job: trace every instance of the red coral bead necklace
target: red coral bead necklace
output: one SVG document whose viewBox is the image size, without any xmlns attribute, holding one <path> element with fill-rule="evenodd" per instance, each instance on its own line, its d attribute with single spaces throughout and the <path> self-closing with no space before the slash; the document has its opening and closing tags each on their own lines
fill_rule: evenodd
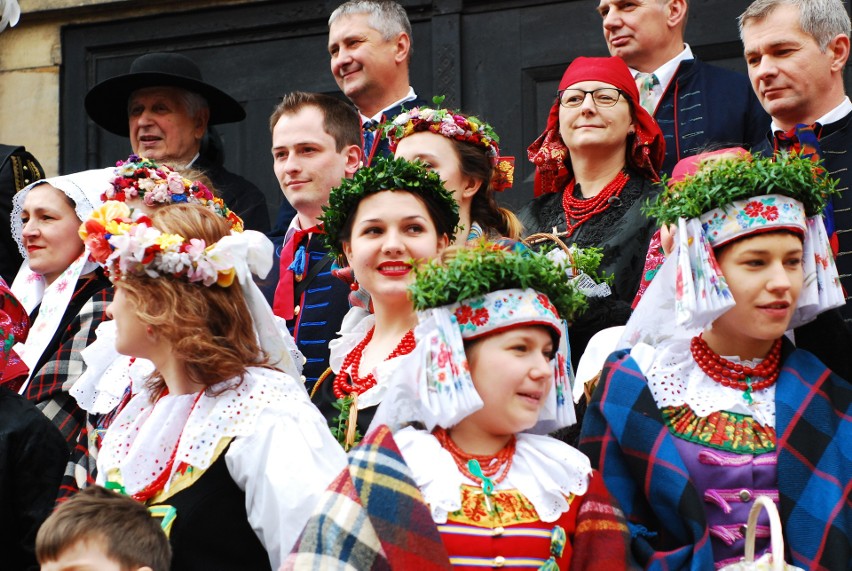
<svg viewBox="0 0 852 571">
<path fill-rule="evenodd" d="M 578 227 L 594 216 L 603 212 L 610 207 L 612 198 L 619 197 L 630 178 L 628 174 L 622 170 L 596 195 L 587 199 L 575 198 L 574 193 L 576 179 L 572 179 L 563 193 L 562 205 L 566 216 L 567 235 L 571 236 Z"/>
<path fill-rule="evenodd" d="M 375 330 L 375 325 L 368 332 L 364 339 L 346 355 L 343 361 L 340 374 L 335 376 L 333 387 L 335 398 L 342 399 L 353 393 L 361 394 L 377 384 L 373 371 L 363 377 L 358 376 L 361 360 L 364 350 L 371 340 Z M 407 332 L 396 347 L 385 360 L 408 354 L 415 348 L 416 344 L 413 329 Z"/>
<path fill-rule="evenodd" d="M 713 351 L 700 334 L 691 340 L 690 349 L 695 361 L 704 373 L 714 381 L 726 386 L 744 391 L 744 399 L 751 404 L 751 392 L 764 389 L 775 383 L 780 373 L 780 363 L 781 339 L 776 340 L 766 357 L 756 367 L 750 367 L 724 359 Z"/>
</svg>

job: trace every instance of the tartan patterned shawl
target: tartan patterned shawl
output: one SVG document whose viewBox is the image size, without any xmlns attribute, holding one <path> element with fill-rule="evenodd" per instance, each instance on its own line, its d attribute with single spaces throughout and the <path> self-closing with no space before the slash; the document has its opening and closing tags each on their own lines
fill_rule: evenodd
<svg viewBox="0 0 852 571">
<path fill-rule="evenodd" d="M 369 433 L 349 455 L 349 466 L 330 485 L 282 569 L 329 569 L 388 570 L 393 569 L 450 570 L 449 558 L 430 513 L 387 426 L 381 426 Z"/>
<path fill-rule="evenodd" d="M 624 510 L 633 535 L 634 556 L 649 569 L 713 569 L 713 560 L 703 503 L 691 481 L 639 367 L 626 350 L 611 354 L 585 417 L 580 446 L 603 476 L 607 486 Z M 778 478 L 782 519 L 788 555 L 794 564 L 803 568 L 835 571 L 848 570 L 852 554 L 849 537 L 852 532 L 852 508 L 849 501 L 852 488 L 852 428 L 852 385 L 836 376 L 811 354 L 794 348 L 786 339 L 782 354 L 783 367 L 776 388 L 776 425 L 778 453 Z"/>
<path fill-rule="evenodd" d="M 32 378 L 24 394 L 25 398 L 34 403 L 57 427 L 65 438 L 70 450 L 74 447 L 85 420 L 85 412 L 81 410 L 74 399 L 67 392 L 85 370 L 85 363 L 80 352 L 96 339 L 96 327 L 107 318 L 106 309 L 112 300 L 113 290 L 109 281 L 99 272 L 96 278 L 88 280 L 82 279 L 77 284 L 78 289 L 75 293 L 52 340 L 34 368 Z"/>
</svg>

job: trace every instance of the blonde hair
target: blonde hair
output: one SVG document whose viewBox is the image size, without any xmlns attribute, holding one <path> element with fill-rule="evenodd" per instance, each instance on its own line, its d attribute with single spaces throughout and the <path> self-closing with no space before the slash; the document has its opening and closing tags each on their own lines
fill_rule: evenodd
<svg viewBox="0 0 852 571">
<path fill-rule="evenodd" d="M 208 387 L 235 377 L 242 377 L 247 367 L 266 364 L 266 357 L 260 348 L 247 304 L 242 290 L 236 280 L 229 288 L 216 285 L 207 287 L 200 283 L 192 283 L 180 278 L 136 276 L 129 275 L 119 280 L 115 286 L 122 288 L 135 308 L 140 321 L 152 327 L 156 335 L 168 341 L 174 352 L 182 359 L 188 379 L 192 382 Z M 161 231 L 204 240 L 209 245 L 230 234 L 230 226 L 227 221 L 203 206 L 192 204 L 172 204 L 159 209 L 151 216 L 153 225 Z M 155 371 L 149 380 L 149 387 L 154 395 L 160 394 L 166 385 L 160 373 Z"/>
</svg>

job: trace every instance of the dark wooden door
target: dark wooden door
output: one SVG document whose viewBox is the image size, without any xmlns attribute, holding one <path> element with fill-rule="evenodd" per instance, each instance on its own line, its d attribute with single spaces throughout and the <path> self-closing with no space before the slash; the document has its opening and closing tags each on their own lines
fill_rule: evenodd
<svg viewBox="0 0 852 571">
<path fill-rule="evenodd" d="M 259 3 L 70 27 L 63 30 L 63 63 L 61 87 L 61 171 L 67 172 L 110 165 L 130 152 L 129 141 L 98 128 L 87 116 L 82 105 L 86 92 L 99 81 L 128 71 L 133 58 L 152 51 L 178 51 L 197 61 L 206 80 L 232 95 L 246 107 L 246 121 L 216 127 L 224 142 L 227 169 L 251 179 L 266 195 L 273 213 L 282 196 L 272 171 L 268 117 L 281 95 L 295 89 L 339 94 L 330 72 L 327 50 L 327 17 L 339 2 L 295 0 Z M 491 123 L 501 136 L 504 153 L 517 156 L 516 186 L 500 198 L 508 205 L 519 206 L 531 198 L 532 166 L 527 162 L 525 148 L 542 131 L 558 82 L 566 66 L 578 55 L 607 56 L 595 0 L 551 1 L 414 0 L 402 2 L 412 19 L 414 40 L 411 79 L 417 93 L 428 100 L 434 94 L 447 94 L 446 104 L 479 115 Z M 745 68 L 735 20 L 746 3 L 728 0 L 691 1 L 687 40 L 700 58 L 743 72 Z"/>
</svg>

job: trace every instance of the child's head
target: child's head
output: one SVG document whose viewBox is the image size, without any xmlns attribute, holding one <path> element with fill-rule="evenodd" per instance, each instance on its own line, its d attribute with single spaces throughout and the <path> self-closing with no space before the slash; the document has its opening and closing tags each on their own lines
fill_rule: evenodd
<svg viewBox="0 0 852 571">
<path fill-rule="evenodd" d="M 148 512 L 147 508 L 133 499 L 96 486 L 85 489 L 61 505 L 41 526 L 36 539 L 36 555 L 42 571 L 83 570 L 114 571 L 166 571 L 170 568 L 171 552 L 169 542 L 157 521 Z"/>
<path fill-rule="evenodd" d="M 541 410 L 552 389 L 554 372 L 554 359 L 559 343 L 559 335 L 550 326 L 521 324 L 504 328 L 466 344 L 465 350 L 473 383 L 483 403 L 483 407 L 461 421 L 477 426 L 480 431 L 496 435 L 508 435 L 531 429 L 537 424 Z"/>
<path fill-rule="evenodd" d="M 569 393 L 570 361 L 565 323 L 585 308 L 585 295 L 574 282 L 574 271 L 585 267 L 584 274 L 593 283 L 599 258 L 592 259 L 588 253 L 576 251 L 572 263 L 561 249 L 550 257 L 535 253 L 518 243 L 505 241 L 498 244 L 481 244 L 472 248 L 447 249 L 441 258 L 415 269 L 416 280 L 409 290 L 420 321 L 415 333 L 419 350 L 411 359 L 420 361 L 420 374 L 415 381 L 420 386 L 411 393 L 426 397 L 411 407 L 399 406 L 400 413 L 384 411 L 390 426 L 407 422 L 421 422 L 429 429 L 437 425 L 448 429 L 465 423 L 478 428 L 477 433 L 503 437 L 521 431 L 548 432 L 575 423 L 573 407 L 566 397 Z"/>
</svg>

